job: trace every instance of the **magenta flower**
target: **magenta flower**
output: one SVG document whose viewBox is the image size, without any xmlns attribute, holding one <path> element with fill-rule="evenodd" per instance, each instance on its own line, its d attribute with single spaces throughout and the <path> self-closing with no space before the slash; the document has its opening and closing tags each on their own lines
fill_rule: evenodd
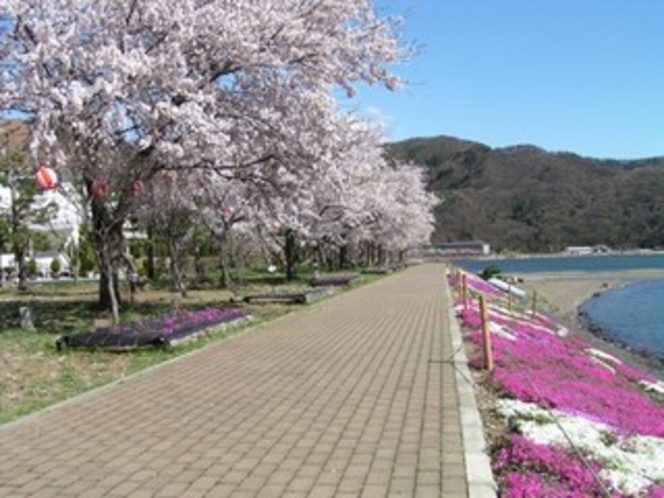
<svg viewBox="0 0 664 498">
<path fill-rule="evenodd" d="M 585 498 L 591 496 L 604 496 L 603 491 L 606 487 L 594 478 L 601 469 L 597 463 L 591 462 L 586 466 L 577 457 L 555 447 L 537 444 L 520 435 L 514 435 L 501 447 L 494 452 L 494 471 L 503 477 L 503 488 L 501 496 L 510 498 L 555 497 Z"/>
</svg>

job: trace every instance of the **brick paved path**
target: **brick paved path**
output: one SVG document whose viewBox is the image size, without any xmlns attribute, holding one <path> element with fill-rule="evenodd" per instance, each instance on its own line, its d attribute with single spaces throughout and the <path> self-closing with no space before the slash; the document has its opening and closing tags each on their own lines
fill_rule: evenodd
<svg viewBox="0 0 664 498">
<path fill-rule="evenodd" d="M 0 497 L 48 496 L 215 497 L 369 497 L 400 496 L 454 498 L 468 495 L 455 373 L 446 360 L 452 355 L 448 327 L 448 302 L 443 291 L 444 273 L 441 264 L 415 267 L 359 289 L 332 298 L 236 337 L 38 414 L 0 428 Z"/>
</svg>

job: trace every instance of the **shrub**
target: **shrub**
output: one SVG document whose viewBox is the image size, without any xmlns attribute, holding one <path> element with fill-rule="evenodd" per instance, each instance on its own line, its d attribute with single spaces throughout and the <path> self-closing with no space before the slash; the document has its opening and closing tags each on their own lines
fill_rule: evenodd
<svg viewBox="0 0 664 498">
<path fill-rule="evenodd" d="M 500 274 L 501 272 L 500 268 L 496 265 L 491 265 L 487 267 L 480 273 L 480 277 L 485 280 L 488 280 Z"/>
<path fill-rule="evenodd" d="M 55 277 L 59 275 L 62 266 L 60 261 L 58 258 L 54 258 L 51 262 L 50 265 L 50 269 L 51 275 Z"/>
<path fill-rule="evenodd" d="M 27 264 L 27 268 L 28 276 L 32 278 L 36 277 L 38 271 L 38 267 L 37 263 L 35 259 L 30 259 Z"/>
</svg>

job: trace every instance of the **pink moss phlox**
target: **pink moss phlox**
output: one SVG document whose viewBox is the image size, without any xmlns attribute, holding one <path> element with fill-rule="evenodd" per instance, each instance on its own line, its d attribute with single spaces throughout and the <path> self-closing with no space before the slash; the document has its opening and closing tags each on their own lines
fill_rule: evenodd
<svg viewBox="0 0 664 498">
<path fill-rule="evenodd" d="M 514 471 L 507 474 L 502 478 L 501 497 L 506 498 L 523 498 L 542 497 L 557 498 L 563 496 L 569 496 L 566 491 L 557 483 L 550 483 L 542 474 L 526 471 Z"/>
<path fill-rule="evenodd" d="M 602 468 L 595 462 L 583 463 L 579 457 L 554 446 L 537 444 L 516 433 L 495 453 L 493 466 L 495 473 L 502 479 L 502 497 L 569 497 L 580 498 L 592 496 L 604 496 L 603 490 L 594 477 Z"/>
<path fill-rule="evenodd" d="M 212 326 L 227 321 L 243 317 L 244 313 L 240 310 L 233 308 L 207 308 L 202 310 L 190 311 L 185 310 L 161 317 L 162 326 L 167 330 L 176 331 L 186 328 L 200 328 L 208 326 Z"/>
<path fill-rule="evenodd" d="M 664 437 L 664 406 L 657 404 L 637 387 L 636 380 L 657 381 L 655 377 L 622 363 L 595 357 L 587 351 L 591 345 L 577 336 L 558 337 L 561 325 L 549 317 L 539 313 L 533 317 L 509 312 L 499 307 L 494 300 L 488 311 L 490 321 L 509 331 L 514 340 L 492 333 L 494 368 L 490 377 L 493 384 L 512 397 L 608 425 L 628 435 L 637 434 Z M 572 497 L 605 496 L 590 472 L 577 457 L 555 447 L 536 444 L 516 434 L 508 445 L 499 448 L 494 459 L 494 469 L 501 482 L 501 497 Z M 470 329 L 466 339 L 477 345 L 476 353 L 468 361 L 472 368 L 484 368 L 483 340 L 479 307 L 476 300 L 470 300 L 464 312 L 461 302 L 457 307 L 459 319 Z M 648 489 L 643 496 L 658 498 L 664 498 L 664 486 L 657 484 Z M 592 463 L 593 472 L 599 471 L 599 464 Z M 612 497 L 624 496 L 613 492 Z"/>
<path fill-rule="evenodd" d="M 526 319 L 522 319 L 511 317 L 508 315 L 494 312 L 496 311 L 491 309 L 488 313 L 488 319 L 492 322 L 507 327 L 510 331 L 525 330 L 531 331 L 534 334 L 544 333 L 553 334 L 556 329 L 549 328 L 533 322 Z"/>
<path fill-rule="evenodd" d="M 491 297 L 496 298 L 500 300 L 506 300 L 506 296 L 505 293 L 493 285 L 477 276 L 470 274 L 466 274 L 466 282 L 469 289 L 474 291 L 479 292 Z"/>
<path fill-rule="evenodd" d="M 542 325 L 549 328 L 556 328 L 560 326 L 560 324 L 558 323 L 553 319 L 552 318 L 540 313 L 536 313 L 535 318 L 534 316 L 533 321 L 537 321 L 538 322 Z"/>
<path fill-rule="evenodd" d="M 462 309 L 460 316 L 462 323 L 468 327 L 475 329 L 479 328 L 481 325 L 481 317 L 478 309 L 476 308 L 468 307 L 465 312 Z"/>
<path fill-rule="evenodd" d="M 613 366 L 624 378 L 633 382 L 644 381 L 654 383 L 658 382 L 658 378 L 653 375 L 646 372 L 641 371 L 630 366 L 624 363 L 620 362 L 613 365 Z"/>
<path fill-rule="evenodd" d="M 469 358 L 468 359 L 468 364 L 471 368 L 479 370 L 485 368 L 485 362 L 484 357 L 480 354 L 476 354 Z"/>
<path fill-rule="evenodd" d="M 582 416 L 588 419 L 604 423 L 624 432 L 664 437 L 664 407 L 657 405 L 630 382 L 594 361 L 581 350 L 575 349 L 555 335 L 541 334 L 535 338 L 528 338 L 529 329 L 518 330 L 521 340 L 512 341 L 497 337 L 492 337 L 494 362 L 491 379 L 499 387 L 518 399 L 539 404 L 540 406 L 556 408 L 568 413 Z M 471 341 L 480 345 L 482 340 L 480 333 L 469 335 Z"/>
<path fill-rule="evenodd" d="M 575 337 L 562 339 L 538 323 L 525 320 L 511 320 L 500 314 L 490 314 L 492 322 L 506 327 L 518 340 L 512 341 L 493 334 L 492 338 L 494 367 L 491 378 L 496 385 L 517 399 L 538 404 L 544 407 L 557 408 L 567 413 L 604 423 L 624 432 L 664 437 L 664 407 L 656 404 L 635 386 L 634 380 L 645 379 L 647 375 L 622 364 L 603 365 L 584 351 L 590 346 L 584 341 Z M 485 361 L 483 355 L 480 313 L 476 307 L 469 307 L 459 318 L 473 330 L 466 338 L 478 346 L 478 353 L 470 359 L 470 367 L 483 368 Z"/>
<path fill-rule="evenodd" d="M 651 487 L 647 489 L 644 496 L 646 496 L 649 498 L 664 498 L 664 484 L 659 484 L 657 485 L 651 486 Z"/>
<path fill-rule="evenodd" d="M 494 367 L 491 377 L 496 385 L 517 399 L 538 404 L 544 407 L 554 407 L 571 414 L 604 423 L 624 432 L 664 437 L 664 407 L 656 404 L 635 386 L 634 381 L 648 379 L 648 375 L 626 365 L 618 363 L 605 366 L 584 352 L 590 345 L 579 338 L 573 337 L 563 339 L 553 333 L 558 327 L 554 321 L 551 328 L 545 327 L 540 319 L 515 319 L 504 313 L 491 308 L 489 314 L 490 321 L 507 328 L 517 341 L 504 339 L 494 334 L 492 338 Z M 478 353 L 470 359 L 470 367 L 482 368 L 485 362 L 482 351 L 481 319 L 478 307 L 472 302 L 460 316 L 461 321 L 473 330 L 468 336 L 468 340 L 478 345 Z"/>
<path fill-rule="evenodd" d="M 120 332 L 129 333 L 158 332 L 163 334 L 171 335 L 190 330 L 199 330 L 210 327 L 241 318 L 245 316 L 244 312 L 235 308 L 207 308 L 202 310 L 192 311 L 182 310 L 166 315 L 158 317 L 138 320 L 123 324 L 113 329 Z M 103 332 L 110 331 L 112 327 L 106 326 L 95 328 L 95 332 Z"/>
<path fill-rule="evenodd" d="M 461 272 L 457 271 L 450 271 L 447 275 L 448 284 L 453 288 L 459 287 L 461 284 Z"/>
</svg>

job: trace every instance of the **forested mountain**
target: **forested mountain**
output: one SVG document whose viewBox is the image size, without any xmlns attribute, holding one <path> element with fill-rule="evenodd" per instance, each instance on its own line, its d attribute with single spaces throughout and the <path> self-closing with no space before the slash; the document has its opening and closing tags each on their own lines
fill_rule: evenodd
<svg viewBox="0 0 664 498">
<path fill-rule="evenodd" d="M 456 240 L 482 240 L 491 244 L 494 250 L 541 251 L 558 251 L 567 246 L 606 244 L 613 248 L 664 248 L 664 157 L 627 161 L 593 159 L 570 153 L 553 153 L 528 145 L 500 148 L 492 148 L 480 143 L 442 136 L 433 138 L 416 138 L 388 144 L 388 154 L 401 160 L 410 160 L 429 168 L 429 188 L 443 200 L 436 210 L 436 230 L 433 237 L 433 243 Z"/>
</svg>

